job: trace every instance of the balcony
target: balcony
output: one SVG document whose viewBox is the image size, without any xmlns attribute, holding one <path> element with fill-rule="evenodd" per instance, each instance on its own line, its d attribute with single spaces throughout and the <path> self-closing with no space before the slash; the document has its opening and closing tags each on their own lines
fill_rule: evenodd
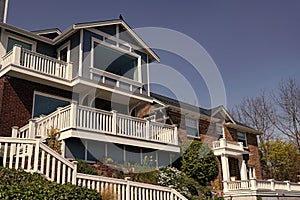
<svg viewBox="0 0 300 200">
<path fill-rule="evenodd" d="M 10 51 L 4 56 L 2 58 L 1 75 L 12 71 L 16 73 L 21 73 L 23 76 L 26 75 L 46 80 L 50 79 L 55 82 L 61 83 L 63 82 L 72 80 L 72 63 L 69 63 L 41 54 L 25 49 L 19 46 L 15 45 L 11 51 Z"/>
<path fill-rule="evenodd" d="M 179 151 L 177 129 L 175 126 L 149 121 L 144 119 L 121 114 L 114 111 L 109 112 L 84 106 L 77 105 L 76 103 L 72 103 L 72 104 L 63 108 L 59 108 L 54 112 L 49 115 L 30 120 L 29 124 L 15 131 L 13 135 L 19 138 L 40 138 L 45 139 L 50 128 L 59 129 L 61 133 L 61 139 L 65 139 L 69 137 L 75 137 L 125 144 L 134 144 L 140 146 L 155 147 L 160 145 L 162 147 L 168 145 L 171 151 Z"/>
<path fill-rule="evenodd" d="M 222 155 L 223 154 L 235 156 L 237 155 L 241 155 L 244 151 L 243 143 L 241 142 L 237 142 L 229 141 L 223 138 L 219 139 L 221 140 L 215 141 L 213 143 L 213 150 L 215 155 L 218 156 Z"/>
</svg>

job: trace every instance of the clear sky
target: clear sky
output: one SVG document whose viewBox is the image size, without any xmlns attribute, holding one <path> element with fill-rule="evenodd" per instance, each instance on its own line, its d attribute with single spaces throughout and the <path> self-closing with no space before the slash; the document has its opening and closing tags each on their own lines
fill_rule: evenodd
<svg viewBox="0 0 300 200">
<path fill-rule="evenodd" d="M 187 35 L 195 40 L 204 47 L 216 64 L 222 76 L 227 96 L 227 107 L 229 108 L 236 104 L 240 103 L 243 97 L 257 95 L 261 90 L 272 91 L 281 80 L 291 77 L 300 77 L 300 0 L 228 0 L 224 1 L 216 0 L 173 1 L 159 0 L 146 1 L 138 0 L 117 1 L 81 0 L 10 0 L 7 23 L 28 30 L 37 30 L 56 27 L 63 30 L 74 23 L 105 20 L 118 18 L 121 13 L 124 19 L 132 28 L 149 27 L 162 27 L 178 31 Z M 210 107 L 207 88 L 201 77 L 194 74 L 185 60 L 168 52 L 157 50 L 162 64 L 182 71 L 192 84 L 197 95 L 200 106 Z M 197 100 L 184 93 L 184 87 L 180 96 L 181 100 L 194 104 Z M 161 78 L 172 80 L 172 76 L 165 75 Z M 156 76 L 154 67 L 151 76 Z M 153 87 L 154 91 L 159 87 Z"/>
</svg>

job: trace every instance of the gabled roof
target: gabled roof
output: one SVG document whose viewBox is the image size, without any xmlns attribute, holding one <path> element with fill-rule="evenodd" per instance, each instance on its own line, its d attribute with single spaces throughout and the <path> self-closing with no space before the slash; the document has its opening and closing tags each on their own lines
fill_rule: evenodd
<svg viewBox="0 0 300 200">
<path fill-rule="evenodd" d="M 143 49 L 150 55 L 150 61 L 156 61 L 160 62 L 160 59 L 154 51 L 136 34 L 124 20 L 120 19 L 119 19 L 114 20 L 98 21 L 94 22 L 78 23 L 73 25 L 69 28 L 61 33 L 60 30 L 56 29 L 48 29 L 48 31 L 55 31 L 60 34 L 56 37 L 54 39 L 50 39 L 39 35 L 47 30 L 36 31 L 32 32 L 21 29 L 5 23 L 0 23 L 0 27 L 4 28 L 35 39 L 49 44 L 55 45 L 66 39 L 68 37 L 77 31 L 81 29 L 85 29 L 89 28 L 105 26 L 112 25 L 121 25 L 128 33 L 141 47 Z"/>
<path fill-rule="evenodd" d="M 227 112 L 224 106 L 220 106 L 210 109 L 206 109 L 196 106 L 183 102 L 168 97 L 153 93 L 151 93 L 151 96 L 156 100 L 163 103 L 165 107 L 173 107 L 179 109 L 189 110 L 190 112 L 194 112 L 200 114 L 200 117 L 205 117 L 205 119 L 208 119 L 216 121 L 215 119 L 225 119 L 225 125 L 228 127 L 254 134 L 261 134 L 261 133 L 253 128 L 241 123 L 234 120 L 232 116 Z"/>
</svg>

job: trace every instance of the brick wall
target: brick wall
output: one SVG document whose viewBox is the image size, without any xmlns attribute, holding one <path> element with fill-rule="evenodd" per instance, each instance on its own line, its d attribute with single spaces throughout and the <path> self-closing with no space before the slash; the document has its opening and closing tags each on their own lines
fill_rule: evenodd
<svg viewBox="0 0 300 200">
<path fill-rule="evenodd" d="M 258 179 L 262 179 L 262 172 L 260 162 L 259 152 L 257 140 L 256 135 L 251 134 L 247 134 L 247 141 L 250 154 L 250 155 L 249 159 L 248 164 L 254 166 L 255 168 L 256 174 L 256 178 Z"/>
<path fill-rule="evenodd" d="M 27 124 L 32 115 L 33 97 L 35 89 L 37 91 L 46 93 L 71 99 L 72 97 L 72 92 L 68 92 L 63 90 L 39 84 L 31 82 L 16 78 L 6 76 L 1 78 L 0 79 L 0 136 L 11 136 L 11 126 L 17 126 L 21 127 Z"/>
</svg>

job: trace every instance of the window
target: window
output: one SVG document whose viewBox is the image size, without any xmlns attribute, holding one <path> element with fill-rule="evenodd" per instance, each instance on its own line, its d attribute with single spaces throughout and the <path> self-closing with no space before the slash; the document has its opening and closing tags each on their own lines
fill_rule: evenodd
<svg viewBox="0 0 300 200">
<path fill-rule="evenodd" d="M 218 139 L 223 138 L 223 128 L 221 124 L 216 124 L 216 134 Z"/>
<path fill-rule="evenodd" d="M 7 48 L 7 52 L 11 50 L 12 49 L 14 45 L 18 45 L 23 46 L 21 47 L 29 50 L 32 50 L 32 44 L 27 43 L 10 37 L 8 37 Z"/>
<path fill-rule="evenodd" d="M 109 45 L 100 44 L 100 42 L 95 42 L 94 40 L 93 45 L 93 67 L 98 69 L 112 73 L 121 76 L 137 81 L 139 81 L 139 74 L 140 58 L 137 54 L 135 57 L 133 53 L 126 53 L 118 50 L 115 48 L 107 46 Z"/>
<path fill-rule="evenodd" d="M 66 62 L 69 62 L 70 58 L 70 41 L 67 42 L 63 45 L 58 48 L 57 51 L 58 59 Z"/>
<path fill-rule="evenodd" d="M 196 119 L 186 118 L 185 121 L 187 136 L 190 136 L 195 137 L 199 135 L 198 126 L 199 128 L 198 124 L 198 120 Z"/>
<path fill-rule="evenodd" d="M 47 115 L 53 112 L 59 107 L 64 107 L 70 104 L 70 100 L 54 96 L 41 93 L 37 92 L 35 92 L 34 97 L 33 113 L 33 117 L 38 117 L 41 115 Z"/>
<path fill-rule="evenodd" d="M 247 144 L 246 133 L 244 133 L 238 132 L 238 142 L 242 142 L 244 147 L 247 147 Z"/>
</svg>

